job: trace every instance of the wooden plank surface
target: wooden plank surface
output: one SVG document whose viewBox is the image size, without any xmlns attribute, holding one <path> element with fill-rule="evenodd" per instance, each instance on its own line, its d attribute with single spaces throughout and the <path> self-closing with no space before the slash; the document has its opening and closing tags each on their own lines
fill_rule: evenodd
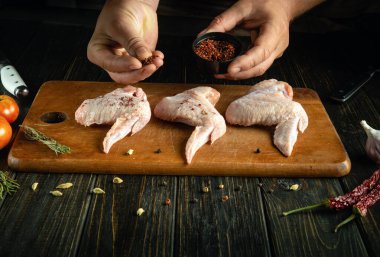
<svg viewBox="0 0 380 257">
<path fill-rule="evenodd" d="M 349 191 L 372 173 L 376 166 L 366 158 L 363 145 L 364 133 L 356 123 L 358 119 L 364 118 L 380 128 L 378 77 L 345 104 L 336 104 L 328 100 L 329 92 L 338 86 L 340 81 L 333 79 L 338 68 L 351 76 L 355 72 L 347 66 L 353 63 L 365 64 L 352 59 L 353 53 L 357 50 L 365 59 L 371 55 L 361 53 L 368 48 L 368 37 L 354 33 L 346 33 L 349 40 L 329 35 L 291 33 L 290 46 L 281 58 L 276 61 L 263 77 L 240 81 L 224 81 L 202 76 L 191 61 L 191 43 L 196 32 L 184 29 L 181 33 L 189 37 L 178 36 L 175 29 L 170 36 L 160 33 L 158 48 L 165 53 L 165 65 L 147 80 L 153 82 L 236 84 L 253 84 L 262 79 L 274 77 L 289 82 L 292 86 L 312 88 L 317 91 L 345 146 L 353 164 L 351 173 L 342 179 L 287 179 L 289 183 L 302 183 L 302 191 L 292 192 L 279 189 L 269 194 L 270 186 L 278 183 L 278 178 L 224 177 L 210 177 L 213 186 L 221 180 L 229 191 L 236 184 L 248 185 L 246 195 L 235 195 L 235 201 L 223 205 L 218 202 L 221 191 L 213 189 L 211 195 L 203 195 L 197 190 L 209 178 L 180 176 L 173 177 L 165 192 L 176 191 L 175 208 L 169 213 L 160 211 L 161 205 L 155 205 L 133 230 L 135 219 L 131 216 L 137 199 L 150 204 L 150 197 L 160 198 L 158 191 L 155 195 L 146 192 L 143 185 L 153 185 L 161 176 L 122 176 L 128 185 L 124 193 L 110 184 L 112 175 L 101 176 L 89 174 L 56 174 L 14 173 L 22 188 L 12 196 L 7 195 L 0 207 L 0 224 L 4 231 L 0 236 L 0 256 L 82 256 L 86 253 L 120 253 L 124 256 L 175 256 L 182 252 L 184 256 L 206 255 L 213 256 L 360 256 L 380 256 L 379 218 L 380 213 L 379 204 L 372 207 L 368 215 L 348 225 L 337 235 L 331 234 L 331 227 L 350 213 L 335 213 L 327 211 L 317 211 L 285 218 L 279 216 L 281 211 L 319 201 L 328 193 L 339 194 Z M 54 18 L 54 23 L 42 23 L 36 27 L 23 15 L 14 15 L 14 20 L 1 20 L 0 31 L 7 36 L 0 39 L 1 49 L 5 51 L 34 92 L 47 80 L 87 80 L 110 81 L 105 71 L 88 62 L 85 55 L 88 40 L 93 28 L 82 29 L 78 27 L 59 24 L 59 17 L 50 9 L 49 16 Z M 53 202 L 46 190 L 67 179 L 71 179 L 80 187 L 80 191 L 68 192 L 59 204 Z M 105 186 L 109 194 L 116 193 L 115 208 L 110 208 L 110 196 L 100 197 L 87 193 L 96 182 Z M 43 183 L 44 192 L 34 196 L 29 193 L 30 184 L 36 180 Z M 334 44 L 341 46 L 353 45 L 352 51 L 342 51 L 346 59 L 338 55 Z M 1 158 L 0 169 L 8 169 L 5 159 L 9 149 L 2 149 L 0 153 Z M 116 242 L 108 237 L 113 218 L 118 237 Z M 160 226 L 159 220 L 173 219 L 175 226 Z M 161 244 L 163 238 L 169 238 L 165 252 L 156 250 Z M 189 196 L 200 196 L 198 204 L 187 203 Z M 169 25 L 184 22 L 180 17 L 174 17 Z M 136 231 L 137 236 L 131 245 L 131 234 L 124 231 Z M 254 193 L 258 181 L 264 184 L 259 193 Z M 106 234 L 98 241 L 99 230 Z M 191 228 L 200 228 L 199 232 L 207 236 L 199 237 L 198 230 Z M 75 223 L 75 229 L 66 230 L 71 225 Z M 142 225 L 147 227 L 146 233 L 142 231 Z M 29 106 L 23 105 L 25 114 Z M 167 217 L 157 217 L 160 212 Z M 51 226 L 44 226 L 44 219 Z M 150 233 L 158 229 L 163 229 L 157 233 Z M 133 206 L 129 207 L 125 203 L 131 202 Z M 26 14 L 35 12 L 27 9 Z M 208 254 L 201 249 L 210 250 Z"/>
<path fill-rule="evenodd" d="M 21 171 L 52 171 L 61 172 L 68 170 L 75 172 L 101 172 L 140 174 L 203 175 L 304 176 L 344 176 L 350 171 L 350 161 L 340 140 L 316 93 L 312 90 L 295 88 L 294 99 L 303 105 L 309 117 L 309 125 L 304 134 L 299 135 L 291 157 L 284 157 L 272 143 L 273 129 L 266 127 L 248 127 L 228 126 L 226 134 L 212 145 L 205 145 L 198 152 L 189 166 L 184 162 L 184 148 L 193 128 L 182 124 L 165 122 L 153 117 L 144 129 L 132 137 L 128 137 L 116 143 L 108 154 L 102 153 L 102 141 L 110 126 L 99 126 L 85 127 L 76 123 L 74 115 L 76 109 L 85 99 L 97 97 L 121 86 L 115 83 L 73 82 L 54 81 L 43 84 L 23 124 L 36 128 L 65 145 L 71 146 L 73 153 L 57 156 L 46 147 L 28 140 L 20 132 L 16 138 L 9 155 L 9 164 L 13 169 Z M 143 88 L 147 95 L 152 109 L 163 97 L 173 95 L 196 86 L 191 84 L 141 84 L 136 85 Z M 221 97 L 215 108 L 223 115 L 230 102 L 246 94 L 248 86 L 233 86 L 211 85 L 221 93 Z M 55 118 L 46 122 L 42 117 L 48 113 L 57 113 L 63 113 L 67 118 L 57 124 Z M 134 155 L 126 156 L 127 149 L 134 149 Z M 70 98 L 65 97 L 65 92 L 70 92 Z M 158 149 L 162 150 L 160 154 L 154 153 Z M 255 153 L 256 148 L 260 148 L 260 153 Z"/>
</svg>

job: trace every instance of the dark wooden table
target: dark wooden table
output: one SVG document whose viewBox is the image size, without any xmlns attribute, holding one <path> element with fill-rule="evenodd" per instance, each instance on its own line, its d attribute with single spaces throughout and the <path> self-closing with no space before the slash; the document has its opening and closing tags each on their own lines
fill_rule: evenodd
<svg viewBox="0 0 380 257">
<path fill-rule="evenodd" d="M 0 200 L 0 256 L 173 256 L 343 256 L 350 257 L 380 256 L 380 203 L 371 208 L 366 218 L 359 218 L 336 233 L 332 232 L 334 226 L 349 215 L 350 211 L 337 212 L 326 210 L 318 210 L 287 217 L 280 216 L 283 211 L 319 202 L 330 195 L 338 195 L 349 191 L 373 173 L 379 167 L 367 158 L 364 148 L 366 136 L 359 123 L 363 119 L 376 128 L 380 128 L 380 79 L 376 77 L 350 100 L 342 105 L 328 99 L 329 93 L 343 83 L 342 78 L 351 79 L 379 56 L 379 46 L 365 25 L 355 34 L 348 32 L 321 34 L 292 33 L 290 46 L 285 53 L 262 77 L 241 81 L 221 81 L 200 75 L 192 61 L 190 46 L 194 36 L 209 20 L 196 20 L 189 18 L 160 16 L 160 37 L 158 46 L 165 54 L 165 66 L 147 80 L 152 82 L 252 84 L 263 79 L 272 78 L 286 81 L 295 87 L 308 87 L 317 91 L 352 161 L 352 172 L 345 177 L 312 179 L 302 178 L 155 176 L 142 176 L 122 175 L 124 183 L 116 186 L 112 183 L 113 175 L 84 174 L 71 174 L 69 169 L 65 174 L 43 173 L 11 173 L 21 186 L 17 193 Z M 54 80 L 111 81 L 106 73 L 88 61 L 86 57 L 86 47 L 92 32 L 97 12 L 66 10 L 34 10 L 0 9 L 0 49 L 6 53 L 31 89 L 33 97 L 43 82 Z M 58 184 L 67 181 L 74 183 L 74 187 L 59 198 L 52 197 L 48 192 Z M 8 170 L 6 162 L 9 147 L 0 151 L 0 170 Z M 31 103 L 32 98 L 20 103 L 22 111 L 18 124 L 22 121 Z M 302 188 L 298 191 L 288 191 L 281 186 L 285 183 L 299 183 Z M 95 185 L 104 188 L 107 193 L 103 196 L 88 193 Z M 203 195 L 200 190 L 204 184 L 210 184 L 211 192 Z M 145 214 L 138 218 L 135 213 L 140 206 L 145 209 Z M 30 186 L 35 182 L 39 182 L 39 189 L 34 193 Z M 221 198 L 225 193 L 231 197 L 229 201 L 222 202 Z M 166 198 L 171 198 L 170 207 L 163 204 Z M 224 190 L 217 190 L 216 185 L 224 183 Z M 70 97 L 70 92 L 61 97 Z"/>
</svg>

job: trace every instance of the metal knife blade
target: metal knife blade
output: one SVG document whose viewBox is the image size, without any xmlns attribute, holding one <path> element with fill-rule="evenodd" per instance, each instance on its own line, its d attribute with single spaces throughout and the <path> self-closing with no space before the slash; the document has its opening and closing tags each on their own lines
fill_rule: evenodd
<svg viewBox="0 0 380 257">
<path fill-rule="evenodd" d="M 19 98 L 22 97 L 26 97 L 29 93 L 29 91 L 25 83 L 15 68 L 2 52 L 0 50 L 0 82 L 3 87 L 9 92 L 15 96 Z"/>
</svg>

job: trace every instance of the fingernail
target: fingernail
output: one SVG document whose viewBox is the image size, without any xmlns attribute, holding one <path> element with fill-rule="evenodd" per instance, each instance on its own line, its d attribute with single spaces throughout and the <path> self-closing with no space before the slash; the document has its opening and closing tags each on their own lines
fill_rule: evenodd
<svg viewBox="0 0 380 257">
<path fill-rule="evenodd" d="M 137 49 L 136 50 L 136 55 L 140 60 L 144 60 L 152 56 L 152 53 L 148 51 L 145 47 L 141 47 Z"/>
</svg>

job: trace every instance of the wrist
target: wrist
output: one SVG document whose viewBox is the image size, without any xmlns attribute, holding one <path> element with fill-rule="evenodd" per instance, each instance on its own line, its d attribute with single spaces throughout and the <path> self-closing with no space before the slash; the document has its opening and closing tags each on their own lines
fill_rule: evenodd
<svg viewBox="0 0 380 257">
<path fill-rule="evenodd" d="M 139 3 L 150 6 L 152 8 L 155 10 L 157 10 L 159 2 L 159 0 L 107 0 L 106 3 L 106 5 L 122 5 L 130 3 Z"/>
<path fill-rule="evenodd" d="M 290 21 L 308 11 L 318 5 L 324 2 L 326 0 L 290 0 L 288 1 L 284 1 L 285 7 L 289 20 Z"/>
</svg>

